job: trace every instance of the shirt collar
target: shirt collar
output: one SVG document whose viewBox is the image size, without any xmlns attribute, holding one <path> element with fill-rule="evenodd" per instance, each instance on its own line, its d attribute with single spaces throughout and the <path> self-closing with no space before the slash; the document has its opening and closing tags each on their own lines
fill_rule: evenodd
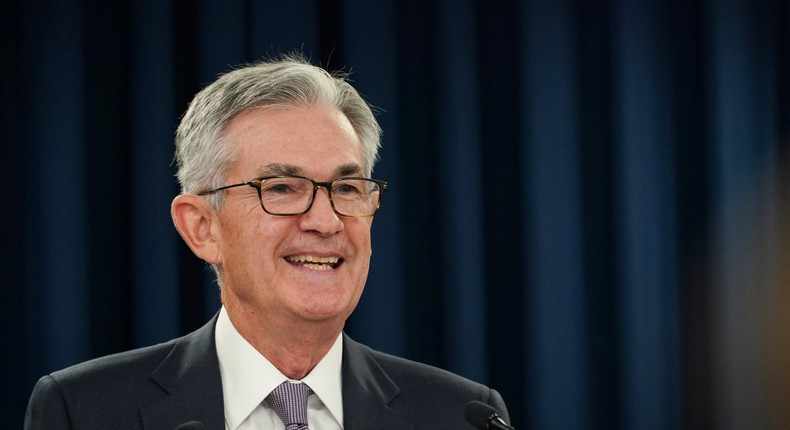
<svg viewBox="0 0 790 430">
<path fill-rule="evenodd" d="M 283 374 L 240 335 L 231 322 L 226 310 L 222 306 L 215 329 L 216 348 L 220 367 L 226 421 L 230 429 L 234 429 L 251 414 L 256 407 L 260 405 L 269 393 L 288 378 Z M 341 372 L 342 362 L 342 332 L 328 352 L 302 381 L 308 385 L 338 422 L 343 423 Z"/>
<path fill-rule="evenodd" d="M 327 353 L 308 375 L 301 380 L 308 385 L 334 417 L 336 421 L 342 425 L 343 421 L 342 388 L 342 378 L 341 374 L 342 360 L 343 341 L 341 332 L 338 336 L 333 345 Z"/>
</svg>

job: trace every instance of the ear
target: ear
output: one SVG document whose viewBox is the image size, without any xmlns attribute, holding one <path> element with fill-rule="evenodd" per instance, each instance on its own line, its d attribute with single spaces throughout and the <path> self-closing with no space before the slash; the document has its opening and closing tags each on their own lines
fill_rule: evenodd
<svg viewBox="0 0 790 430">
<path fill-rule="evenodd" d="M 171 215 L 176 228 L 183 239 L 196 256 L 211 264 L 221 264 L 221 257 L 217 230 L 218 223 L 214 209 L 202 198 L 196 195 L 188 194 L 183 194 L 174 198 L 171 204 Z"/>
</svg>

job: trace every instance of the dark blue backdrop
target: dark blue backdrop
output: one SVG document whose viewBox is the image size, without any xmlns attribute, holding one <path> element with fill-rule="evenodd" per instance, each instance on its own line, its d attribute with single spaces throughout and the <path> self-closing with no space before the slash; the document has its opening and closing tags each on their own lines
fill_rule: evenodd
<svg viewBox="0 0 790 430">
<path fill-rule="evenodd" d="M 32 385 L 40 375 L 95 356 L 162 341 L 197 327 L 218 310 L 218 292 L 209 270 L 189 253 L 170 224 L 169 203 L 177 191 L 172 160 L 174 127 L 192 95 L 229 66 L 296 49 L 329 68 L 351 70 L 357 88 L 379 109 L 385 144 L 376 174 L 393 185 L 374 224 L 374 254 L 368 287 L 347 331 L 376 348 L 441 366 L 493 386 L 504 394 L 515 425 L 522 429 L 653 429 L 758 428 L 761 386 L 750 377 L 761 362 L 751 343 L 760 300 L 784 284 L 760 275 L 789 261 L 772 250 L 790 235 L 779 223 L 788 213 L 780 160 L 790 145 L 790 5 L 789 1 L 579 0 L 399 0 L 54 1 L 34 0 L 4 6 L 0 20 L 2 52 L 1 293 L 0 421 L 19 426 Z"/>
</svg>

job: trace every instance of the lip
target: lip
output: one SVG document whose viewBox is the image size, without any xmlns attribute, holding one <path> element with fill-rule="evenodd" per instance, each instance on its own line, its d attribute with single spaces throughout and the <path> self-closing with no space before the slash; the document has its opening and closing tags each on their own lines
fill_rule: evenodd
<svg viewBox="0 0 790 430">
<path fill-rule="evenodd" d="M 290 265 L 315 271 L 329 271 L 337 269 L 344 262 L 343 258 L 335 255 L 322 255 L 308 252 L 306 253 L 300 253 L 287 256 L 283 258 Z"/>
</svg>

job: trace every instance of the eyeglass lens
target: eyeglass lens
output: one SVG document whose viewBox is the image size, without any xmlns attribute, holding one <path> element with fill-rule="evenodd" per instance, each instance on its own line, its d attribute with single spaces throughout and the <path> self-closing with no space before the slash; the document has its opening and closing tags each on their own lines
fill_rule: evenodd
<svg viewBox="0 0 790 430">
<path fill-rule="evenodd" d="M 270 178 L 262 181 L 260 185 L 260 197 L 263 208 L 269 213 L 282 215 L 304 213 L 312 203 L 314 186 L 312 181 L 301 178 Z M 380 194 L 380 186 L 375 182 L 363 179 L 340 179 L 333 181 L 330 194 L 335 211 L 341 215 L 352 216 L 366 216 L 373 215 L 378 207 Z"/>
</svg>

